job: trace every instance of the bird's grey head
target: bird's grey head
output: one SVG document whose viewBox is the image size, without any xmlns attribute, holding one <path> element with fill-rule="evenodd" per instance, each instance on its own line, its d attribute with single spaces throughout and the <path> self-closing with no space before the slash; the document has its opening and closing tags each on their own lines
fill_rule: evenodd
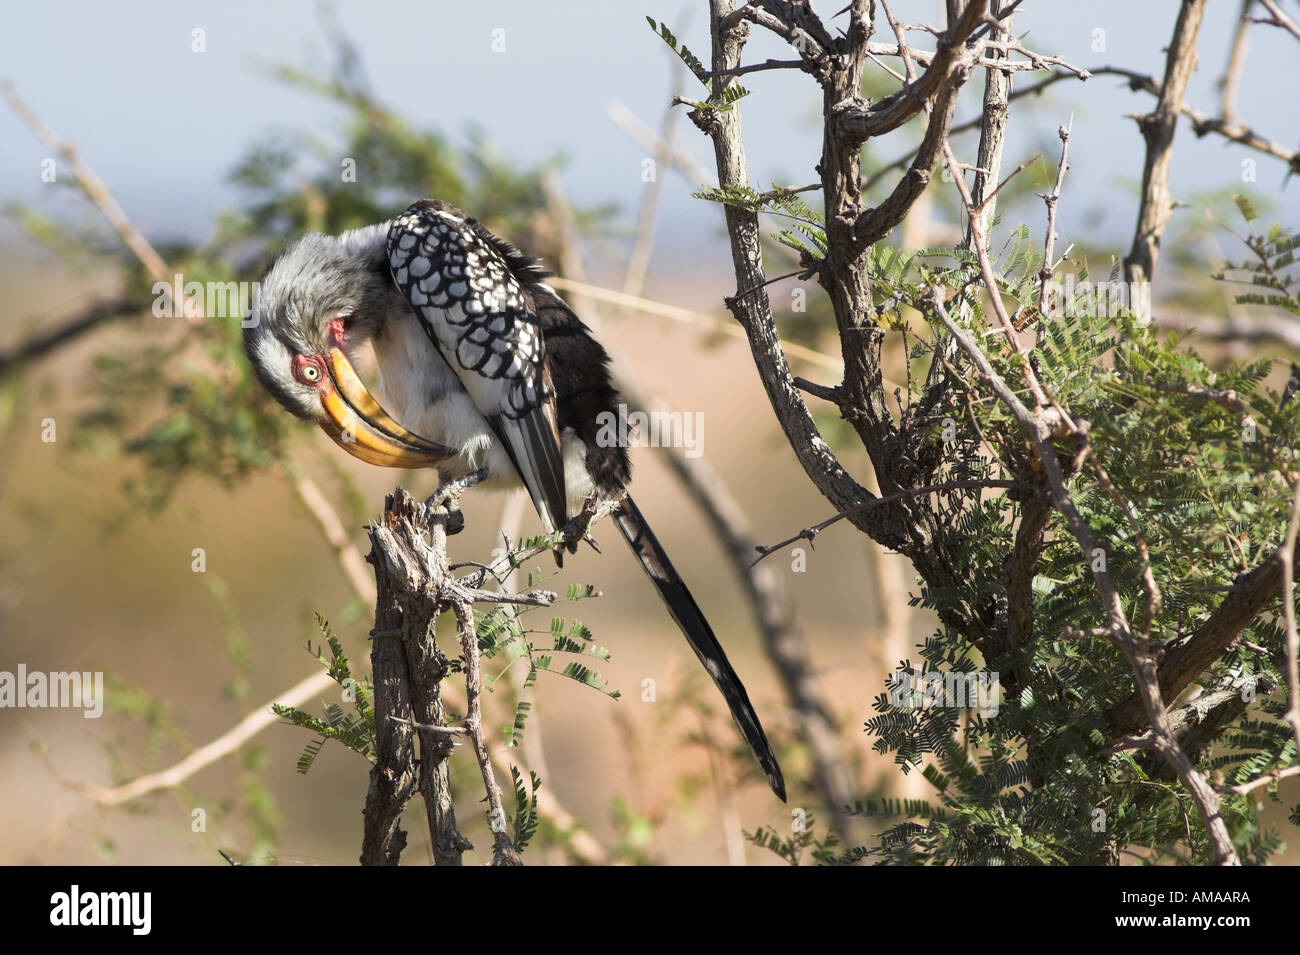
<svg viewBox="0 0 1300 955">
<path fill-rule="evenodd" d="M 347 451 L 371 463 L 399 467 L 423 467 L 445 456 L 446 449 L 407 431 L 384 412 L 355 374 L 349 355 L 374 335 L 394 311 L 409 308 L 388 271 L 387 238 L 388 222 L 334 236 L 310 233 L 294 241 L 276 260 L 261 282 L 244 335 L 244 349 L 259 380 L 286 409 L 299 418 L 316 422 Z"/>
<path fill-rule="evenodd" d="M 311 232 L 295 240 L 280 255 L 263 278 L 244 337 L 244 348 L 261 382 L 284 407 L 300 419 L 318 420 L 321 414 L 320 385 L 326 377 L 325 359 L 333 346 L 352 350 L 371 336 L 385 308 L 392 307 L 393 284 L 388 271 L 386 249 L 387 223 L 332 236 Z"/>
</svg>

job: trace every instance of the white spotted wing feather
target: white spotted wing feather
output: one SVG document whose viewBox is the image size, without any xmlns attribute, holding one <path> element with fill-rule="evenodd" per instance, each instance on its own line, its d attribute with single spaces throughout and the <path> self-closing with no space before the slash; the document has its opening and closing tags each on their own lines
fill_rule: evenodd
<svg viewBox="0 0 1300 955">
<path fill-rule="evenodd" d="M 388 235 L 389 265 L 394 279 L 421 320 L 425 329 L 475 404 L 504 443 L 549 533 L 567 520 L 563 462 L 556 418 L 555 398 L 546 361 L 544 341 L 531 298 L 504 255 L 480 232 L 481 226 L 433 203 L 417 203 L 394 220 Z"/>
</svg>

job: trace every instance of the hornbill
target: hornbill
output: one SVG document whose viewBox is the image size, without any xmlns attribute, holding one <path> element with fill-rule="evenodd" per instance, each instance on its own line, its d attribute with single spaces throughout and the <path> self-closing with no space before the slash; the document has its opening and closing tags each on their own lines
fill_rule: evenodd
<svg viewBox="0 0 1300 955">
<path fill-rule="evenodd" d="M 579 318 L 547 283 L 540 263 L 446 202 L 422 199 L 388 222 L 332 236 L 310 232 L 288 245 L 263 278 L 244 335 L 244 348 L 260 381 L 290 413 L 315 422 L 343 449 L 371 464 L 403 468 L 436 467 L 445 483 L 526 488 L 548 535 L 565 526 L 592 495 L 616 503 L 611 516 L 691 646 L 721 692 L 774 793 L 786 800 L 783 776 L 743 685 L 698 605 L 625 488 L 630 476 L 625 417 L 610 378 L 608 355 Z M 367 341 L 374 351 L 383 403 L 373 397 L 354 370 L 353 359 Z M 611 440 L 608 422 L 619 421 Z"/>
</svg>

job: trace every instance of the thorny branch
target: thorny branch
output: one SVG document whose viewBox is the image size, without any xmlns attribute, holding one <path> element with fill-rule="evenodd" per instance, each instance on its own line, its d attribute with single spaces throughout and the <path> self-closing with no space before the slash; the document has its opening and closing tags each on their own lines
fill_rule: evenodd
<svg viewBox="0 0 1300 955">
<path fill-rule="evenodd" d="M 517 864 L 521 861 L 507 831 L 507 819 L 487 746 L 481 710 L 482 681 L 477 637 L 472 608 L 475 601 L 491 596 L 499 601 L 549 606 L 556 594 L 540 591 L 518 594 L 484 593 L 456 578 L 449 568 L 446 553 L 448 511 L 445 506 L 423 507 L 400 488 L 386 498 L 383 519 L 369 529 L 378 592 L 374 639 L 376 753 L 366 805 L 362 862 L 395 864 L 405 839 L 397 823 L 415 785 L 416 770 L 412 734 L 420 738 L 419 786 L 427 805 L 436 863 L 456 865 L 469 842 L 457 831 L 445 765 L 454 745 L 453 735 L 468 737 L 482 775 L 494 840 L 492 865 Z M 466 685 L 466 714 L 457 735 L 439 730 L 446 726 L 440 696 L 441 682 L 450 668 L 435 643 L 435 620 L 448 609 L 454 614 L 461 644 Z"/>
</svg>

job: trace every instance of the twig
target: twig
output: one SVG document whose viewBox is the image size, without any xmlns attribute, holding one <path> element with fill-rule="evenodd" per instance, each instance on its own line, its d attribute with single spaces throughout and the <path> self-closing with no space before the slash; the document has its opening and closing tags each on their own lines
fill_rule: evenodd
<svg viewBox="0 0 1300 955">
<path fill-rule="evenodd" d="M 656 173 L 652 180 L 644 185 L 633 242 L 624 276 L 622 291 L 629 294 L 640 294 L 644 286 L 652 250 L 662 190 L 667 177 Z M 657 137 L 654 158 L 655 166 L 666 168 L 674 152 L 672 144 L 680 112 L 670 108 L 665 110 Z M 683 75 L 686 71 L 680 59 L 670 54 L 670 71 L 671 87 L 674 98 L 682 91 Z"/>
<path fill-rule="evenodd" d="M 953 175 L 954 182 L 972 225 L 970 237 L 980 265 L 981 273 L 992 306 L 1012 353 L 1018 356 L 1022 375 L 1034 398 L 1036 406 L 1040 408 L 1049 405 L 1049 400 L 1031 365 L 1021 353 L 1014 326 L 1002 300 L 996 276 L 987 248 L 987 238 L 963 175 L 957 169 L 957 161 L 946 139 L 943 146 L 945 156 Z M 1061 409 L 1061 415 L 1064 420 L 1069 420 Z"/>
<path fill-rule="evenodd" d="M 247 742 L 268 727 L 282 721 L 270 709 L 275 704 L 293 707 L 300 706 L 337 686 L 326 671 L 321 670 L 276 695 L 263 706 L 249 713 L 221 736 L 193 750 L 180 761 L 165 769 L 142 775 L 118 786 L 106 787 L 88 783 L 59 780 L 64 787 L 90 799 L 103 808 L 118 806 L 153 792 L 178 787 L 196 773 L 238 750 Z"/>
<path fill-rule="evenodd" d="M 1085 81 L 1094 75 L 1094 71 L 1074 65 L 1057 56 L 1043 55 L 1023 48 L 1014 41 L 1010 48 L 1015 52 L 1022 52 L 1028 57 L 1024 60 L 1012 60 L 999 56 L 981 56 L 972 62 L 974 66 L 998 71 L 1004 75 L 1019 72 L 1041 72 L 1059 67 L 1078 79 Z M 887 56 L 904 56 L 902 45 L 872 42 L 866 49 L 867 55 L 872 57 Z M 935 52 L 909 48 L 908 55 L 919 64 L 927 67 L 934 62 Z M 1003 54 L 1007 48 L 1005 44 L 987 40 L 982 42 L 982 47 Z M 980 39 L 977 32 L 971 36 L 972 42 Z"/>
<path fill-rule="evenodd" d="M 1057 236 L 1055 230 L 1057 207 L 1065 174 L 1068 168 L 1068 153 L 1070 133 L 1072 129 L 1072 118 L 1070 125 L 1058 127 L 1058 133 L 1062 147 L 1055 184 L 1051 192 L 1042 195 L 1047 209 L 1047 213 L 1043 260 L 1038 276 L 1040 281 L 1038 304 L 1039 315 L 1048 315 L 1048 289 L 1054 272 L 1054 247 Z"/>
<path fill-rule="evenodd" d="M 581 294 L 597 300 L 669 319 L 699 328 L 710 333 L 717 333 L 747 341 L 746 333 L 732 324 L 706 314 L 637 296 L 629 295 L 610 289 L 567 278 L 553 277 L 547 282 L 559 290 Z M 842 374 L 843 363 L 831 356 L 799 344 L 778 339 L 779 347 L 790 356 Z"/>
<path fill-rule="evenodd" d="M 11 82 L 4 82 L 3 94 L 13 109 L 42 143 L 65 159 L 81 187 L 130 249 L 140 260 L 149 274 L 157 281 L 168 281 L 169 270 L 165 262 L 129 219 L 102 181 L 81 158 L 73 145 L 62 139 L 31 110 Z M 188 313 L 191 306 L 187 297 L 185 307 Z"/>
<path fill-rule="evenodd" d="M 1300 150 L 1289 148 L 1260 134 L 1228 117 L 1212 117 L 1184 103 L 1179 111 L 1190 121 L 1194 133 L 1199 137 L 1214 133 L 1248 148 L 1280 159 L 1294 171 L 1300 174 Z M 1093 76 L 1114 75 L 1126 79 L 1130 88 L 1159 96 L 1161 88 L 1151 76 L 1126 69 L 1108 66 L 1099 66 L 1092 69 Z M 912 149 L 890 162 L 880 166 L 864 181 L 863 190 L 870 189 L 890 172 L 905 168 L 917 151 Z M 1057 73 L 1030 86 L 1013 91 L 1008 98 L 1010 102 L 1041 93 L 1047 88 L 1063 80 L 1075 78 L 1072 73 Z M 980 128 L 983 120 L 982 116 L 952 126 L 948 134 L 953 135 Z"/>
<path fill-rule="evenodd" d="M 1258 18 L 1254 21 L 1269 25 L 1281 27 L 1298 39 L 1300 39 L 1300 26 L 1288 16 L 1274 0 L 1260 0 L 1260 3 L 1271 13 L 1271 19 Z"/>
<path fill-rule="evenodd" d="M 482 726 L 481 702 L 482 682 L 478 643 L 471 605 L 466 599 L 452 599 L 451 607 L 456 619 L 466 670 L 467 712 L 464 720 L 481 773 L 487 795 L 494 841 L 493 865 L 519 865 L 521 860 L 506 829 L 507 819 L 502 802 L 500 789 L 497 785 Z"/>
<path fill-rule="evenodd" d="M 924 74 L 898 92 L 868 105 L 853 92 L 848 100 L 835 107 L 835 133 L 844 145 L 851 148 L 859 147 L 869 139 L 888 133 L 916 115 L 949 79 L 955 69 L 978 60 L 978 50 L 965 50 L 964 43 L 983 17 L 988 0 L 970 0 L 958 22 L 945 34 Z"/>
<path fill-rule="evenodd" d="M 403 724 L 419 730 L 450 735 L 469 735 L 471 731 L 468 727 L 462 724 L 445 725 L 422 723 L 411 720 L 394 717 L 389 718 L 395 722 Z"/>
<path fill-rule="evenodd" d="M 710 771 L 710 778 L 717 804 L 729 866 L 745 866 L 745 839 L 739 812 L 736 805 L 735 788 L 728 777 L 721 747 L 710 732 L 703 713 L 696 710 L 699 727 L 699 742 L 705 751 Z"/>
<path fill-rule="evenodd" d="M 684 152 L 674 144 L 665 143 L 658 134 L 649 128 L 621 101 L 613 100 L 607 106 L 606 113 L 609 119 L 632 138 L 646 153 L 656 155 L 662 151 L 668 158 L 670 168 L 677 170 L 694 187 L 698 187 L 701 183 L 710 184 L 714 177 L 713 173 L 697 161 L 688 153 Z"/>
<path fill-rule="evenodd" d="M 1040 154 L 1036 154 L 1024 161 L 1006 177 L 1000 181 L 984 199 L 976 202 L 975 209 L 977 213 L 986 223 L 991 221 L 990 212 L 998 194 L 1013 179 L 1027 168 L 1036 163 L 1042 158 Z M 981 173 L 985 171 L 977 165 L 976 169 Z"/>
<path fill-rule="evenodd" d="M 903 61 L 907 83 L 913 83 L 916 78 L 916 71 L 913 65 L 913 57 L 906 41 L 906 31 L 901 27 L 899 22 L 894 15 L 888 0 L 881 0 L 881 5 L 887 20 L 897 40 L 897 50 Z"/>
<path fill-rule="evenodd" d="M 808 278 L 808 269 L 800 269 L 767 279 L 755 286 L 739 291 L 733 295 L 724 298 L 724 304 L 731 309 L 739 300 L 778 282 L 791 278 L 797 277 Z"/>
<path fill-rule="evenodd" d="M 1168 384 L 1154 383 L 1153 387 L 1157 390 L 1165 393 L 1178 394 L 1197 400 L 1204 401 L 1218 405 L 1226 410 L 1236 413 L 1244 412 L 1247 408 L 1234 390 L 1210 389 L 1193 385 L 1185 385 L 1177 386 Z"/>
<path fill-rule="evenodd" d="M 779 69 L 806 69 L 808 64 L 803 60 L 781 60 L 769 59 L 762 62 L 740 66 L 725 70 L 715 71 L 706 71 L 701 74 L 701 78 L 708 79 L 719 77 L 732 77 L 761 71 Z"/>
<path fill-rule="evenodd" d="M 1245 795 L 1263 786 L 1275 784 L 1282 779 L 1300 775 L 1300 765 L 1294 765 L 1283 769 L 1274 771 L 1263 775 L 1246 783 L 1235 785 L 1227 788 L 1228 791 L 1241 795 Z"/>
<path fill-rule="evenodd" d="M 801 390 L 834 404 L 839 405 L 843 402 L 843 391 L 837 386 L 833 387 L 820 384 L 795 375 L 792 382 Z"/>
<path fill-rule="evenodd" d="M 1026 56 L 1027 62 L 1023 64 L 1009 60 L 999 65 L 1001 69 L 1013 69 L 1041 71 L 1059 67 L 1069 72 L 1079 79 L 1087 81 L 1093 75 L 1089 70 L 1072 65 L 1059 56 L 1040 54 L 1025 47 L 1020 39 L 1010 38 L 1004 41 L 990 40 L 986 42 L 987 48 L 1001 51 L 1007 53 L 1014 51 Z M 990 68 L 999 68 L 996 64 Z"/>
<path fill-rule="evenodd" d="M 1016 481 L 1006 480 L 963 479 L 909 489 L 881 496 L 837 513 L 817 524 L 805 528 L 789 538 L 772 545 L 760 545 L 754 548 L 761 555 L 752 562 L 756 564 L 766 557 L 800 540 L 812 541 L 825 528 L 857 512 L 890 502 L 907 499 L 921 495 L 952 490 L 982 488 L 1011 488 L 1016 486 Z"/>
</svg>

